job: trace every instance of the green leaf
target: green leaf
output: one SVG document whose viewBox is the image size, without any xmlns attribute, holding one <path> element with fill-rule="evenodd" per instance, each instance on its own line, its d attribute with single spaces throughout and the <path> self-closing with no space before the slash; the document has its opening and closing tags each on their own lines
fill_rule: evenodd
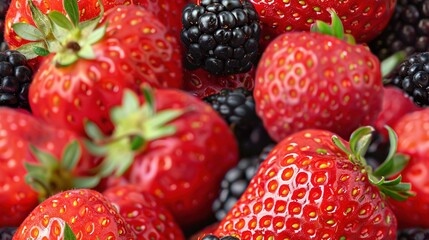
<svg viewBox="0 0 429 240">
<path fill-rule="evenodd" d="M 50 20 L 55 24 L 60 27 L 68 30 L 72 30 L 74 27 L 72 23 L 70 21 L 65 15 L 58 11 L 53 11 L 48 14 Z"/>
<path fill-rule="evenodd" d="M 329 8 L 328 11 L 330 13 L 331 17 L 332 32 L 335 37 L 339 39 L 344 39 L 344 30 L 343 25 L 340 18 L 339 18 L 334 9 Z"/>
<path fill-rule="evenodd" d="M 371 127 L 362 127 L 353 132 L 350 138 L 350 149 L 353 154 L 357 159 L 359 163 L 363 166 L 367 164 L 366 163 L 364 159 L 364 156 L 367 150 L 371 140 L 371 133 L 374 129 Z"/>
<path fill-rule="evenodd" d="M 95 156 L 102 157 L 106 156 L 107 152 L 107 148 L 104 146 L 100 146 L 95 144 L 89 140 L 84 140 L 84 143 L 86 148 L 91 154 Z"/>
<path fill-rule="evenodd" d="M 134 158 L 134 154 L 131 152 L 130 152 L 123 155 L 121 160 L 117 166 L 116 168 L 115 175 L 116 176 L 118 177 L 123 175 L 129 168 L 133 162 Z"/>
<path fill-rule="evenodd" d="M 59 164 L 59 162 L 54 156 L 47 152 L 42 151 L 37 148 L 33 145 L 30 145 L 30 149 L 31 151 L 39 162 L 43 165 L 47 167 L 51 167 L 58 166 Z"/>
<path fill-rule="evenodd" d="M 164 110 L 159 112 L 153 117 L 148 120 L 144 123 L 146 129 L 154 129 L 159 128 L 176 119 L 185 113 L 185 111 L 180 109 L 172 109 L 170 110 Z"/>
<path fill-rule="evenodd" d="M 311 26 L 311 30 L 312 32 L 316 32 L 332 36 L 333 35 L 333 31 L 330 25 L 322 21 L 318 20 L 316 20 L 316 23 Z"/>
<path fill-rule="evenodd" d="M 406 53 L 403 51 L 399 51 L 401 52 L 397 52 L 385 59 L 381 62 L 381 70 L 383 78 L 387 76 L 406 58 Z"/>
<path fill-rule="evenodd" d="M 138 97 L 132 90 L 126 89 L 124 92 L 123 96 L 122 105 L 122 109 L 124 110 L 123 114 L 126 115 L 132 114 L 138 110 L 140 106 L 139 98 Z"/>
<path fill-rule="evenodd" d="M 69 66 L 76 62 L 79 58 L 77 54 L 75 54 L 68 52 L 69 53 L 60 54 L 62 53 L 57 53 L 54 58 L 55 63 L 56 63 L 63 67 Z"/>
<path fill-rule="evenodd" d="M 51 53 L 46 49 L 41 47 L 35 46 L 33 46 L 33 49 L 34 53 L 38 55 L 39 56 L 47 56 Z"/>
<path fill-rule="evenodd" d="M 76 0 L 64 0 L 63 2 L 64 8 L 72 22 L 75 27 L 78 27 L 79 25 L 79 8 Z"/>
<path fill-rule="evenodd" d="M 66 40 L 70 33 L 70 31 L 64 28 L 59 26 L 55 23 L 52 23 L 52 33 L 56 40 L 56 45 L 60 46 L 56 48 L 56 51 L 53 50 L 55 49 L 51 49 L 52 52 L 59 52 L 62 47 L 60 43 L 66 41 Z"/>
<path fill-rule="evenodd" d="M 342 142 L 335 134 L 332 138 L 332 140 L 337 147 L 339 148 L 350 157 L 352 154 L 348 148 L 347 150 L 347 148 Z"/>
<path fill-rule="evenodd" d="M 72 230 L 68 224 L 69 223 L 65 223 L 64 232 L 64 240 L 76 240 L 76 237 Z M 69 0 L 64 0 L 67 1 Z"/>
<path fill-rule="evenodd" d="M 88 45 L 84 45 L 79 51 L 77 54 L 80 57 L 84 59 L 95 59 L 96 57 L 96 56 L 93 50 L 92 46 Z"/>
<path fill-rule="evenodd" d="M 135 138 L 134 136 L 131 142 L 131 150 L 135 151 L 136 150 L 140 149 L 145 143 L 146 142 L 143 137 L 139 136 L 135 136 Z"/>
<path fill-rule="evenodd" d="M 91 176 L 93 177 L 84 177 L 74 178 L 73 180 L 73 184 L 74 188 L 85 188 L 85 189 L 89 188 L 93 188 L 97 186 L 98 185 L 100 181 L 100 177 L 96 176 Z"/>
<path fill-rule="evenodd" d="M 12 25 L 13 30 L 15 31 L 17 35 L 26 40 L 33 41 L 39 41 L 44 40 L 45 37 L 42 32 L 34 26 L 27 23 L 16 23 Z"/>
<path fill-rule="evenodd" d="M 35 47 L 44 48 L 46 48 L 44 42 L 31 42 L 21 46 L 17 49 L 16 50 L 20 52 L 22 54 L 28 59 L 33 59 L 39 56 L 34 51 Z"/>
<path fill-rule="evenodd" d="M 27 162 L 24 162 L 24 166 L 27 171 L 28 174 L 31 175 L 35 175 L 42 174 L 46 173 L 44 168 L 41 165 Z"/>
<path fill-rule="evenodd" d="M 107 138 L 106 137 L 97 125 L 93 122 L 88 120 L 88 121 L 85 122 L 84 127 L 86 133 L 92 140 L 99 141 L 105 138 Z"/>
<path fill-rule="evenodd" d="M 142 89 L 145 100 L 145 104 L 150 107 L 147 108 L 151 111 L 151 115 L 152 114 L 155 112 L 156 106 L 155 108 L 155 103 L 153 89 L 147 86 L 144 86 L 143 89 Z"/>
<path fill-rule="evenodd" d="M 97 42 L 103 38 L 106 32 L 107 26 L 107 24 L 105 24 L 100 27 L 96 29 L 90 34 L 88 38 L 87 43 L 91 45 Z"/>
<path fill-rule="evenodd" d="M 81 148 L 77 140 L 73 141 L 67 145 L 62 155 L 62 159 L 61 164 L 64 169 L 70 172 L 75 168 L 80 158 L 82 153 Z"/>
<path fill-rule="evenodd" d="M 45 37 L 48 36 L 51 31 L 51 24 L 49 18 L 44 14 L 36 7 L 34 5 L 32 1 L 33 0 L 28 0 L 29 7 L 32 14 L 33 20 L 38 29 L 43 32 L 43 36 Z"/>
</svg>

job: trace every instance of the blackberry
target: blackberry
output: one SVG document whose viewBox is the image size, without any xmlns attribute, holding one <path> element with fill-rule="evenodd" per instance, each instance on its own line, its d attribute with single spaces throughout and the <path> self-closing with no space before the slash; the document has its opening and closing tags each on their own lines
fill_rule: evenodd
<svg viewBox="0 0 429 240">
<path fill-rule="evenodd" d="M 225 236 L 220 238 L 214 235 L 208 235 L 204 236 L 201 240 L 239 240 L 238 238 L 231 236 Z"/>
<path fill-rule="evenodd" d="M 365 155 L 365 159 L 370 166 L 374 169 L 376 169 L 384 162 L 387 157 L 390 147 L 389 141 L 383 137 L 383 135 L 376 131 L 375 130 L 372 134 L 372 139 L 370 144 L 367 150 Z"/>
<path fill-rule="evenodd" d="M 429 229 L 413 228 L 410 228 L 406 229 L 398 230 L 397 236 L 397 240 L 428 240 L 429 238 Z"/>
<path fill-rule="evenodd" d="M 7 50 L 3 52 L 0 52 L 0 106 L 6 106 L 16 108 L 21 108 L 25 109 L 30 110 L 28 99 L 28 93 L 29 87 L 31 83 L 33 74 L 31 68 L 27 64 L 27 60 L 25 56 L 19 52 L 15 50 Z"/>
<path fill-rule="evenodd" d="M 201 67 L 212 74 L 219 75 L 227 75 L 248 72 L 257 61 L 260 34 L 261 30 L 258 20 L 258 15 L 252 4 L 247 0 L 201 0 L 199 5 L 193 4 L 189 4 L 183 9 L 182 16 L 182 20 L 183 28 L 181 34 L 181 39 L 186 49 L 184 64 L 188 69 L 195 69 Z"/>
<path fill-rule="evenodd" d="M 229 170 L 226 174 L 224 178 L 221 183 L 221 189 L 218 198 L 213 202 L 212 209 L 215 214 L 216 219 L 219 221 L 223 219 L 241 196 L 246 189 L 249 183 L 258 170 L 260 164 L 264 161 L 267 154 L 272 149 L 274 145 L 269 145 L 262 151 L 261 155 L 247 158 L 242 158 L 239 162 L 237 166 Z"/>
<path fill-rule="evenodd" d="M 387 26 L 383 31 L 382 34 L 372 41 L 369 45 L 372 51 L 382 60 L 395 53 L 396 52 L 404 50 L 408 56 L 416 52 L 422 52 L 429 51 L 429 1 L 425 0 L 398 0 L 396 4 L 395 11 Z"/>
<path fill-rule="evenodd" d="M 203 100 L 211 105 L 222 117 L 230 126 L 237 140 L 239 147 L 240 156 L 245 157 L 258 154 L 265 146 L 273 142 L 269 136 L 255 110 L 255 104 L 252 92 L 243 88 L 231 89 L 224 89 L 217 93 L 206 97 Z"/>
<path fill-rule="evenodd" d="M 429 105 L 429 52 L 425 52 L 412 55 L 402 62 L 388 77 L 388 82 L 401 89 L 409 96 L 410 96 L 417 105 L 421 106 L 425 106 Z"/>
<path fill-rule="evenodd" d="M 4 36 L 5 20 L 6 15 L 7 11 L 9 8 L 10 4 L 10 0 L 1 0 L 0 3 L 0 51 L 3 51 L 7 49 L 7 45 L 4 40 Z"/>
<path fill-rule="evenodd" d="M 13 237 L 14 233 L 15 233 L 17 228 L 13 227 L 2 227 L 4 228 L 0 228 L 0 240 L 11 240 Z"/>
</svg>

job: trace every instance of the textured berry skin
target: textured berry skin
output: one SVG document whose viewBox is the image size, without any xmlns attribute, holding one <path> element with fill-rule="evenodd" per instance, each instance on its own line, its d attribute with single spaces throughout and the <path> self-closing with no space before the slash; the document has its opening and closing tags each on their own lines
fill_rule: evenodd
<svg viewBox="0 0 429 240">
<path fill-rule="evenodd" d="M 0 106 L 6 106 L 16 108 L 24 108 L 22 109 L 30 110 L 28 99 L 28 93 L 31 82 L 32 81 L 33 73 L 30 66 L 27 64 L 27 60 L 24 55 L 23 55 L 17 51 L 11 50 L 7 50 L 0 53 Z"/>
<path fill-rule="evenodd" d="M 415 103 L 420 106 L 425 106 L 429 105 L 429 90 L 427 89 L 429 86 L 429 52 L 424 52 L 413 55 L 409 57 L 401 63 L 393 73 L 389 76 L 391 84 L 403 90 L 407 95 L 411 97 L 414 102 Z"/>
<path fill-rule="evenodd" d="M 339 239 L 396 239 L 396 219 L 392 211 L 388 206 L 376 186 L 370 184 L 366 173 L 362 173 L 357 166 L 348 160 L 348 156 L 337 147 L 332 141 L 333 133 L 322 130 L 305 130 L 294 134 L 280 142 L 270 153 L 259 169 L 246 191 L 224 220 L 220 224 L 215 234 L 219 236 L 232 235 L 244 240 L 261 238 L 266 239 Z"/>
<path fill-rule="evenodd" d="M 212 0 L 199 1 L 195 4 L 188 4 L 183 10 L 182 17 L 183 29 L 181 33 L 182 42 L 186 48 L 185 61 L 184 66 L 190 69 L 195 69 L 200 67 L 209 72 L 216 75 L 227 75 L 248 72 L 256 62 L 258 57 L 258 48 L 259 44 L 260 28 L 257 14 L 253 6 L 249 1 L 235 0 L 224 1 Z"/>
<path fill-rule="evenodd" d="M 199 98 L 204 98 L 210 95 L 219 93 L 223 89 L 234 89 L 242 87 L 250 91 L 252 91 L 254 87 L 255 68 L 251 68 L 253 69 L 248 72 L 244 73 L 225 76 L 217 76 L 213 75 L 202 69 L 190 70 L 184 69 L 184 90 Z"/>
<path fill-rule="evenodd" d="M 399 51 L 403 50 L 409 55 L 418 52 L 424 52 L 429 51 L 429 2 L 424 0 L 398 0 L 393 14 L 388 24 L 379 36 L 369 43 L 371 50 L 382 60 Z"/>
<path fill-rule="evenodd" d="M 59 193 L 47 199 L 35 208 L 19 227 L 13 239 L 14 240 L 41 239 L 56 239 L 60 240 L 65 239 L 63 235 L 65 223 L 69 225 L 78 240 L 91 239 L 117 239 L 132 240 L 137 239 L 130 227 L 126 222 L 119 214 L 115 208 L 101 193 L 87 189 L 79 189 L 75 190 L 71 190 Z"/>
<path fill-rule="evenodd" d="M 342 20 L 343 25 L 346 32 L 352 34 L 358 42 L 366 42 L 372 39 L 380 33 L 388 23 L 393 11 L 397 0 L 383 0 L 363 1 L 359 0 L 341 1 L 321 1 L 317 0 L 295 1 L 289 1 L 275 0 L 271 1 L 263 0 L 250 0 L 257 11 L 260 18 L 262 29 L 261 37 L 262 43 L 262 48 L 275 38 L 285 32 L 298 31 L 309 31 L 311 25 L 317 20 L 321 20 L 327 22 L 330 20 L 330 15 L 327 9 L 332 8 Z"/>
<path fill-rule="evenodd" d="M 397 240 L 422 240 L 429 239 L 429 229 L 413 228 L 409 228 L 407 229 L 402 229 L 398 231 L 398 235 Z"/>
<path fill-rule="evenodd" d="M 271 43 L 263 54 L 257 69 L 254 93 L 257 114 L 261 117 L 266 128 L 273 140 L 280 141 L 288 135 L 306 128 L 319 128 L 333 131 L 344 138 L 349 136 L 359 126 L 372 124 L 377 116 L 381 109 L 383 91 L 379 60 L 363 46 L 357 45 L 353 46 L 333 37 L 316 33 L 291 33 L 284 34 Z"/>
<path fill-rule="evenodd" d="M 126 185 L 124 186 L 119 186 L 107 189 L 103 194 L 118 210 L 120 214 L 131 227 L 132 231 L 136 234 L 137 239 L 180 240 L 185 240 L 183 234 L 170 213 L 165 207 L 160 204 L 154 196 L 149 193 L 141 191 L 137 185 Z"/>
<path fill-rule="evenodd" d="M 62 152 L 67 144 L 74 140 L 79 140 L 78 136 L 74 133 L 67 130 L 55 128 L 44 124 L 26 112 L 14 109 L 4 107 L 0 107 L 0 127 L 1 131 L 0 138 L 0 182 L 2 187 L 0 189 L 0 197 L 2 204 L 0 211 L 0 227 L 9 226 L 18 226 L 27 216 L 39 202 L 38 195 L 25 181 L 24 176 L 27 172 L 23 163 L 26 162 L 34 163 L 38 162 L 29 149 L 30 144 L 43 151 L 47 151 L 57 158 L 60 158 Z M 81 147 L 83 152 L 76 170 L 76 175 L 83 175 L 88 174 L 88 170 L 96 166 L 97 162 L 85 151 L 81 142 Z"/>
<path fill-rule="evenodd" d="M 170 37 L 166 29 L 152 14 L 141 7 L 135 6 L 119 6 L 107 12 L 101 24 L 109 22 L 104 38 L 93 46 L 97 58 L 93 60 L 80 59 L 72 65 L 64 68 L 58 68 L 51 62 L 53 55 L 48 56 L 35 75 L 29 92 L 30 104 L 34 115 L 56 125 L 74 130 L 79 133 L 84 134 L 83 121 L 88 119 L 99 125 L 105 133 L 110 132 L 113 126 L 109 119 L 109 108 L 121 103 L 123 89 L 128 88 L 140 92 L 140 87 L 145 84 L 155 87 L 177 87 L 181 85 L 182 74 L 179 47 L 174 37 Z"/>
<path fill-rule="evenodd" d="M 416 197 L 410 197 L 407 201 L 403 202 L 392 201 L 393 208 L 398 220 L 399 228 L 410 227 L 418 227 L 429 228 L 429 221 L 426 214 L 429 210 L 429 192 L 427 188 L 429 184 L 429 164 L 427 160 L 429 155 L 429 108 L 423 110 L 407 114 L 397 122 L 394 129 L 398 136 L 398 153 L 402 153 L 410 156 L 410 160 L 407 166 L 401 173 L 403 181 L 411 183 L 412 187 L 411 190 L 416 193 Z"/>
<path fill-rule="evenodd" d="M 190 111 L 167 124 L 176 127 L 175 134 L 149 142 L 147 146 L 143 152 L 135 156 L 133 163 L 121 180 L 141 186 L 143 191 L 147 191 L 158 197 L 163 204 L 168 208 L 183 229 L 196 226 L 203 223 L 212 217 L 211 206 L 218 193 L 221 181 L 226 172 L 238 163 L 238 148 L 234 136 L 223 119 L 207 104 L 199 99 L 180 90 L 170 89 L 156 89 L 154 93 L 154 100 L 157 112 L 168 109 L 180 109 Z M 118 180 L 113 178 L 110 184 L 114 184 Z"/>
<path fill-rule="evenodd" d="M 5 228 L 0 228 L 0 239 L 3 240 L 12 240 L 13 236 L 16 231 L 17 228 L 13 227 L 3 227 Z"/>
</svg>

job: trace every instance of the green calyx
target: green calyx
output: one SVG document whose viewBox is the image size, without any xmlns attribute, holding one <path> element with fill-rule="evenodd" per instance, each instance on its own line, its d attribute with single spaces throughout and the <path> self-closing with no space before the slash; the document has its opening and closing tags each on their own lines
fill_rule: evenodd
<svg viewBox="0 0 429 240">
<path fill-rule="evenodd" d="M 141 105 L 138 97 L 132 90 L 124 90 L 122 105 L 111 110 L 111 119 L 116 128 L 111 136 L 105 136 L 98 127 L 93 123 L 88 121 L 85 125 L 85 129 L 87 134 L 91 140 L 86 141 L 87 147 L 91 153 L 97 156 L 104 157 L 104 160 L 97 170 L 98 176 L 105 177 L 114 173 L 117 177 L 125 173 L 132 163 L 136 155 L 143 152 L 146 148 L 148 143 L 157 139 L 169 136 L 174 135 L 177 127 L 167 124 L 183 115 L 187 110 L 179 109 L 169 109 L 160 111 L 156 111 L 153 93 L 150 89 L 146 88 L 143 91 L 145 99 L 145 103 Z"/>
<path fill-rule="evenodd" d="M 75 240 L 77 239 L 76 236 L 69 225 L 70 224 L 65 223 L 64 230 L 63 236 L 64 234 L 64 240 Z"/>
<path fill-rule="evenodd" d="M 52 53 L 56 53 L 54 60 L 54 64 L 59 67 L 63 67 L 71 65 L 80 58 L 87 59 L 95 59 L 95 54 L 91 46 L 103 38 L 105 34 L 107 26 L 103 25 L 97 28 L 100 20 L 104 12 L 103 6 L 99 0 L 100 10 L 99 16 L 86 21 L 80 22 L 79 17 L 79 12 L 77 0 L 63 0 L 63 5 L 67 16 L 62 13 L 57 11 L 53 11 L 46 15 L 42 13 L 39 9 L 34 6 L 32 0 L 28 0 L 28 4 L 30 8 L 36 27 L 27 23 L 17 23 L 12 26 L 17 35 L 26 40 L 31 41 L 30 43 L 23 45 L 17 49 L 29 59 L 39 56 L 46 56 Z"/>
<path fill-rule="evenodd" d="M 311 28 L 311 32 L 316 32 L 335 37 L 339 39 L 343 40 L 352 45 L 356 44 L 356 42 L 354 38 L 351 34 L 347 34 L 344 32 L 344 28 L 342 23 L 341 20 L 333 9 L 329 8 L 328 9 L 329 14 L 330 12 L 331 18 L 331 25 L 320 20 L 316 20 L 314 24 L 312 24 Z"/>
<path fill-rule="evenodd" d="M 30 148 L 32 153 L 39 162 L 37 163 L 33 163 L 25 162 L 24 165 L 27 171 L 25 178 L 26 182 L 37 192 L 39 193 L 39 198 L 41 201 L 54 194 L 65 190 L 77 188 L 93 188 L 99 183 L 100 178 L 96 176 L 86 177 L 80 177 L 74 176 L 73 172 L 77 165 L 82 154 L 79 143 L 75 140 L 67 145 L 63 152 L 60 160 L 56 159 L 54 156 L 47 152 L 42 151 L 31 145 Z"/>
<path fill-rule="evenodd" d="M 399 174 L 405 167 L 409 161 L 409 157 L 405 155 L 396 153 L 397 147 L 397 135 L 390 127 L 386 126 L 389 134 L 390 147 L 388 155 L 382 165 L 375 170 L 373 170 L 371 166 L 368 165 L 364 157 L 371 141 L 371 134 L 374 129 L 371 127 L 362 127 L 353 132 L 350 138 L 349 144 L 351 145 L 349 150 L 340 140 L 337 136 L 333 136 L 332 140 L 338 147 L 348 155 L 350 161 L 354 164 L 360 166 L 362 170 L 368 174 L 368 178 L 371 183 L 379 188 L 382 193 L 398 201 L 405 201 L 408 197 L 416 195 L 411 190 L 411 184 L 401 182 L 402 178 Z M 395 176 L 398 176 L 391 180 L 387 180 Z"/>
</svg>

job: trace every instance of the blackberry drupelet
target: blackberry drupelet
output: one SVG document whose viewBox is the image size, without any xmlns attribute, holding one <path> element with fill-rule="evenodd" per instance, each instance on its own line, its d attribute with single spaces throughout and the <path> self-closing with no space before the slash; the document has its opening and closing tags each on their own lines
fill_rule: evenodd
<svg viewBox="0 0 429 240">
<path fill-rule="evenodd" d="M 397 240 L 428 240 L 429 238 L 429 229 L 413 228 L 410 228 L 406 229 L 398 230 L 397 236 Z"/>
<path fill-rule="evenodd" d="M 422 52 L 429 51 L 429 1 L 425 0 L 397 0 L 395 11 L 388 25 L 382 33 L 381 35 L 369 43 L 371 50 L 382 60 L 395 53 L 404 49 L 408 56 L 416 52 Z"/>
<path fill-rule="evenodd" d="M 403 90 L 408 96 L 410 96 L 415 103 L 420 106 L 425 106 L 429 105 L 429 52 L 415 54 L 409 57 L 398 66 L 388 77 L 388 82 Z"/>
<path fill-rule="evenodd" d="M 12 239 L 15 232 L 17 228 L 13 227 L 2 227 L 4 228 L 0 228 L 0 240 L 10 240 Z"/>
<path fill-rule="evenodd" d="M 208 96 L 202 100 L 208 103 L 218 112 L 231 128 L 237 140 L 239 147 L 240 156 L 245 157 L 258 154 L 265 146 L 273 142 L 266 131 L 261 120 L 257 115 L 255 109 L 255 104 L 252 92 L 243 88 L 231 89 L 222 89 L 219 93 Z"/>
<path fill-rule="evenodd" d="M 260 164 L 264 161 L 267 154 L 275 145 L 267 145 L 259 156 L 255 156 L 247 158 L 242 158 L 239 162 L 237 166 L 229 170 L 226 174 L 224 178 L 221 183 L 221 189 L 218 198 L 213 202 L 212 209 L 215 214 L 216 219 L 219 221 L 223 219 L 241 196 L 246 189 L 250 181 L 256 173 L 258 169 Z"/>
<path fill-rule="evenodd" d="M 193 4 L 189 4 L 183 9 L 182 16 L 182 20 L 183 28 L 181 34 L 181 39 L 186 49 L 184 64 L 188 69 L 195 69 L 201 67 L 212 74 L 219 75 L 225 75 L 248 72 L 257 61 L 260 33 L 261 29 L 258 20 L 258 16 L 252 4 L 247 0 L 201 0 L 199 5 Z"/>
<path fill-rule="evenodd" d="M 225 236 L 220 238 L 214 235 L 207 235 L 203 237 L 202 240 L 239 240 L 238 238 L 231 236 Z"/>
<path fill-rule="evenodd" d="M 10 0 L 1 0 L 0 3 L 0 51 L 3 51 L 7 49 L 7 45 L 4 40 L 4 36 L 5 20 L 6 15 L 7 11 L 9 8 L 10 4 Z"/>
<path fill-rule="evenodd" d="M 16 108 L 21 108 L 25 109 L 30 110 L 28 99 L 28 92 L 32 79 L 32 72 L 31 68 L 27 65 L 27 61 L 26 57 L 17 51 L 13 50 L 7 50 L 0 53 L 0 106 L 6 106 Z"/>
</svg>

